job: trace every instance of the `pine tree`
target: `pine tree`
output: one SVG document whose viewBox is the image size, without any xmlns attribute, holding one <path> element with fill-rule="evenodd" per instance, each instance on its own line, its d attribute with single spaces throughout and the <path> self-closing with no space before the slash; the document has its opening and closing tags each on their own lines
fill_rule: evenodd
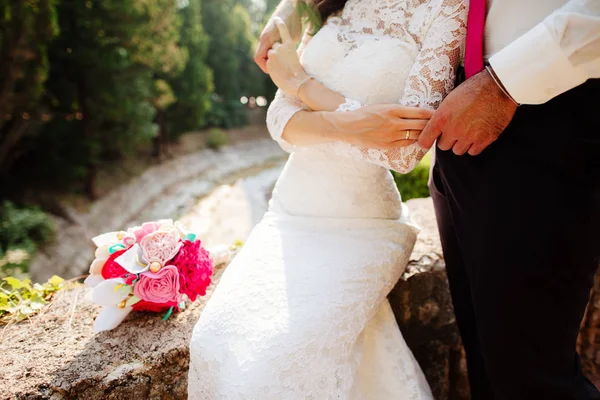
<svg viewBox="0 0 600 400">
<path fill-rule="evenodd" d="M 171 135 L 178 135 L 182 133 L 199 129 L 206 124 L 206 114 L 210 106 L 210 97 L 214 89 L 212 71 L 205 62 L 208 49 L 208 38 L 202 25 L 201 0 L 189 0 L 186 6 L 181 8 L 180 13 L 182 20 L 182 26 L 180 36 L 180 45 L 188 54 L 187 63 L 182 73 L 168 80 L 177 98 L 167 111 L 167 118 Z"/>
<path fill-rule="evenodd" d="M 44 91 L 44 87 L 48 74 L 47 45 L 58 32 L 55 0 L 32 0 L 24 1 L 2 0 L 0 4 L 0 171 L 5 173 L 20 152 L 17 148 L 19 143 L 33 127 L 39 123 L 39 118 L 37 104 Z"/>
</svg>

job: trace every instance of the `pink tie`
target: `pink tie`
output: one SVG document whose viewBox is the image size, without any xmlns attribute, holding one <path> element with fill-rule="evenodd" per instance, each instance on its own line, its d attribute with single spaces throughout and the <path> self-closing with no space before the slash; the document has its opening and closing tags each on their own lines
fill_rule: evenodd
<svg viewBox="0 0 600 400">
<path fill-rule="evenodd" d="M 470 6 L 468 14 L 466 41 L 464 66 L 465 68 L 465 75 L 467 79 L 483 70 L 484 66 L 483 59 L 483 39 L 486 8 L 486 0 L 470 0 Z"/>
</svg>

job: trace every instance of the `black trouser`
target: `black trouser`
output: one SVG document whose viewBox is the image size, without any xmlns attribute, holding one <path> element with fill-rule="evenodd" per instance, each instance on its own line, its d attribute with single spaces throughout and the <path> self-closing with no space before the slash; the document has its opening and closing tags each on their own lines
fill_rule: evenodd
<svg viewBox="0 0 600 400">
<path fill-rule="evenodd" d="M 436 210 L 456 317 L 466 351 L 473 400 L 551 400 L 600 399 L 600 393 L 582 374 L 579 357 L 576 352 L 576 339 L 600 258 L 600 80 L 592 80 L 542 105 L 520 107 L 510 125 L 494 143 L 478 156 L 456 156 L 450 151 L 436 150 L 436 161 L 432 171 L 430 187 Z"/>
</svg>

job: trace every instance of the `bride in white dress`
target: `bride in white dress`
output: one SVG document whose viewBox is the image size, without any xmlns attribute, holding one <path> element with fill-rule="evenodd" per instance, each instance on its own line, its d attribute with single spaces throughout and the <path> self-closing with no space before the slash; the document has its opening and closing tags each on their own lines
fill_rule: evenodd
<svg viewBox="0 0 600 400">
<path fill-rule="evenodd" d="M 314 37 L 306 34 L 300 49 L 300 62 L 283 23 L 279 22 L 283 40 L 269 52 L 269 73 L 280 89 L 267 114 L 269 132 L 291 155 L 275 187 L 268 211 L 250 235 L 240 253 L 227 268 L 194 329 L 190 347 L 189 398 L 200 400 L 250 399 L 254 400 L 355 399 L 432 399 L 431 392 L 421 370 L 403 338 L 386 297 L 404 271 L 417 234 L 388 168 L 404 173 L 410 171 L 426 153 L 414 141 L 430 113 L 401 106 L 433 110 L 452 88 L 464 36 L 467 8 L 463 0 L 348 0 L 342 10 L 329 17 Z M 355 144 L 361 132 L 376 131 L 395 134 L 399 141 L 389 150 L 368 149 Z"/>
</svg>

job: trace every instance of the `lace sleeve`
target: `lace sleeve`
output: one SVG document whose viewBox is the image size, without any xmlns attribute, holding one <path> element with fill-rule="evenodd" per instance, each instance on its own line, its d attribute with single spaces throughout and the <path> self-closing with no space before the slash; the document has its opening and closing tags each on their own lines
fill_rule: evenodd
<svg viewBox="0 0 600 400">
<path fill-rule="evenodd" d="M 267 127 L 271 137 L 287 152 L 291 153 L 295 151 L 295 146 L 284 140 L 282 137 L 285 127 L 290 120 L 297 112 L 305 110 L 305 108 L 301 102 L 294 98 L 286 94 L 282 91 L 278 90 L 267 111 L 266 121 Z"/>
<path fill-rule="evenodd" d="M 428 30 L 418 55 L 407 79 L 403 95 L 398 102 L 402 105 L 436 109 L 447 94 L 453 89 L 456 75 L 456 69 L 460 61 L 461 53 L 461 47 L 466 31 L 467 7 L 464 0 L 443 0 Z M 380 165 L 401 173 L 407 173 L 416 167 L 428 150 L 421 147 L 416 143 L 405 147 L 386 150 L 370 149 L 338 142 L 332 145 L 332 149 L 339 153 Z M 360 103 L 348 98 L 345 103 L 340 106 L 337 111 L 350 111 L 360 108 Z"/>
<path fill-rule="evenodd" d="M 288 95 L 278 88 L 275 96 L 268 109 L 266 119 L 267 127 L 271 137 L 277 142 L 284 151 L 291 153 L 296 150 L 296 146 L 282 139 L 283 132 L 287 124 L 290 120 L 297 112 L 310 109 L 296 98 Z M 298 53 L 300 57 L 304 49 L 313 36 L 306 31 L 298 48 Z"/>
<path fill-rule="evenodd" d="M 461 48 L 466 32 L 467 6 L 464 0 L 443 0 L 441 4 L 436 17 L 432 22 L 419 53 L 408 77 L 405 86 L 404 93 L 400 101 L 401 105 L 436 109 L 448 93 L 453 89 L 456 75 L 456 70 L 461 58 Z"/>
</svg>

